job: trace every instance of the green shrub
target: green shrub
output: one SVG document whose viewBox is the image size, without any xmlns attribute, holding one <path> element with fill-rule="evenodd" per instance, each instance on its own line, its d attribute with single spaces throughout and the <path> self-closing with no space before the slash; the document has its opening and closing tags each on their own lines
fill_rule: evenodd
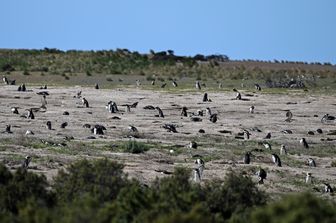
<svg viewBox="0 0 336 223">
<path fill-rule="evenodd" d="M 84 194 L 87 194 L 97 199 L 101 202 L 110 201 L 116 198 L 121 188 L 128 184 L 127 175 L 123 173 L 123 165 L 107 159 L 102 159 L 91 161 L 85 159 L 74 163 L 69 166 L 66 171 L 62 170 L 60 171 L 54 181 L 54 189 L 60 201 L 68 202 L 80 197 Z"/>
<path fill-rule="evenodd" d="M 147 144 L 142 142 L 138 142 L 134 140 L 130 140 L 128 141 L 123 143 L 122 146 L 122 150 L 125 152 L 134 153 L 132 154 L 144 153 L 144 152 L 149 150 L 150 148 L 151 147 Z"/>
<path fill-rule="evenodd" d="M 291 195 L 277 202 L 268 205 L 264 207 L 259 208 L 252 213 L 252 217 L 251 222 L 261 223 L 265 222 L 270 223 L 285 223 L 308 222 L 320 222 L 329 223 L 335 222 L 336 218 L 336 206 L 326 201 L 316 197 L 311 194 L 306 193 Z"/>
</svg>

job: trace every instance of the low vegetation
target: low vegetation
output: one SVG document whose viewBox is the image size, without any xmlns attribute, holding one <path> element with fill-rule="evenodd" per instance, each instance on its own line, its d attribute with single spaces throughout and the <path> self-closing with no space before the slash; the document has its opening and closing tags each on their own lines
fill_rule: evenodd
<svg viewBox="0 0 336 223">
<path fill-rule="evenodd" d="M 336 205 L 307 193 L 291 195 L 281 200 L 270 202 L 268 198 L 251 179 L 238 173 L 230 172 L 223 181 L 216 181 L 208 182 L 203 185 L 196 184 L 191 181 L 190 170 L 183 168 L 176 168 L 172 176 L 155 180 L 151 185 L 143 185 L 139 182 L 128 178 L 123 171 L 123 165 L 107 159 L 100 159 L 96 160 L 81 160 L 72 164 L 65 170 L 61 170 L 50 185 L 44 177 L 19 168 L 13 173 L 0 163 L 0 222 L 7 222 L 317 222 L 333 222 L 336 217 Z"/>
</svg>

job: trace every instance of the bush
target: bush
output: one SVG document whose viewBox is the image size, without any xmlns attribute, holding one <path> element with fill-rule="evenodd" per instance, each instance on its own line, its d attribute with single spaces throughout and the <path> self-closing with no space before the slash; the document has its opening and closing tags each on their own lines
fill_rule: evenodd
<svg viewBox="0 0 336 223">
<path fill-rule="evenodd" d="M 252 222 L 256 222 L 261 223 L 265 222 L 270 223 L 274 222 L 281 223 L 312 222 L 322 222 L 326 223 L 330 222 L 335 222 L 336 216 L 336 207 L 327 201 L 317 198 L 311 194 L 307 193 L 303 193 L 301 194 L 291 195 L 275 203 L 269 205 L 265 207 L 259 208 L 252 213 Z"/>
<path fill-rule="evenodd" d="M 36 174 L 32 173 L 20 168 L 12 175 L 7 169 L 7 168 L 0 164 L 0 212 L 8 212 L 12 213 L 17 214 L 19 206 L 24 206 L 28 200 L 34 200 L 42 206 L 46 206 L 51 207 L 54 203 L 53 194 L 46 189 L 48 185 L 46 179 L 44 175 L 40 176 Z"/>
<path fill-rule="evenodd" d="M 221 218 L 229 219 L 233 213 L 242 213 L 249 209 L 266 203 L 266 197 L 263 192 L 259 191 L 255 184 L 250 177 L 246 177 L 236 173 L 230 172 L 225 178 L 224 183 L 215 181 L 207 185 L 205 189 L 207 194 L 206 199 L 207 206 L 209 207 L 211 212 L 214 213 L 219 214 Z"/>
<path fill-rule="evenodd" d="M 97 199 L 101 202 L 110 201 L 116 198 L 121 188 L 128 184 L 127 175 L 123 173 L 123 165 L 106 159 L 93 160 L 95 161 L 82 160 L 70 165 L 65 171 L 61 170 L 56 177 L 53 185 L 59 201 L 68 202 L 87 194 Z"/>
<path fill-rule="evenodd" d="M 146 144 L 141 142 L 138 142 L 134 140 L 130 140 L 126 142 L 122 145 L 122 150 L 125 152 L 127 152 L 135 154 L 142 153 L 149 150 L 150 146 Z"/>
</svg>

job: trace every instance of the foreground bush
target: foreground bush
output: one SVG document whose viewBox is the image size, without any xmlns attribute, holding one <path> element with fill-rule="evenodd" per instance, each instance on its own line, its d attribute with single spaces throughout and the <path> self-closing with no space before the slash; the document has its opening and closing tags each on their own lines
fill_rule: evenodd
<svg viewBox="0 0 336 223">
<path fill-rule="evenodd" d="M 107 159 L 100 159 L 92 161 L 83 160 L 73 163 L 65 170 L 60 171 L 54 181 L 54 189 L 59 200 L 61 201 L 68 202 L 81 197 L 86 194 L 95 198 L 102 202 L 106 201 L 110 201 L 116 198 L 121 188 L 128 184 L 127 175 L 123 173 L 123 165 Z"/>
<path fill-rule="evenodd" d="M 25 206 L 29 200 L 34 200 L 41 207 L 45 206 L 50 207 L 54 204 L 53 194 L 47 190 L 48 184 L 46 180 L 45 176 L 40 176 L 26 171 L 26 170 L 19 168 L 13 175 L 4 165 L 0 164 L 0 213 L 11 213 L 16 214 L 20 206 Z"/>
<path fill-rule="evenodd" d="M 258 209 L 252 214 L 252 222 L 259 223 L 286 223 L 307 222 L 332 223 L 336 222 L 336 207 L 327 201 L 323 200 L 312 195 L 308 193 L 301 193 L 303 194 L 292 195 L 287 197 L 280 201 Z"/>
<path fill-rule="evenodd" d="M 272 222 L 336 222 L 336 209 L 332 204 L 308 194 L 293 195 L 272 204 L 266 205 L 267 197 L 258 188 L 249 177 L 245 177 L 238 173 L 230 172 L 223 181 L 215 181 L 207 183 L 201 186 L 192 182 L 190 174 L 191 170 L 184 168 L 176 168 L 173 175 L 156 180 L 149 186 L 134 180 L 127 179 L 127 175 L 123 171 L 123 165 L 106 159 L 92 161 L 86 160 L 77 161 L 66 169 L 59 172 L 51 188 L 47 184 L 45 177 L 19 169 L 13 174 L 4 166 L 0 164 L 0 222 L 49 222 L 63 222 L 67 223 L 74 222 L 116 222 L 120 223 L 133 222 L 158 222 L 162 223 L 179 222 Z"/>
</svg>

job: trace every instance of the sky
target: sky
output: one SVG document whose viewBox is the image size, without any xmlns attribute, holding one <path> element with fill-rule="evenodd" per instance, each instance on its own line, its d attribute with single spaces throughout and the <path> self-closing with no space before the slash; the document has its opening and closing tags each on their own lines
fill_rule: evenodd
<svg viewBox="0 0 336 223">
<path fill-rule="evenodd" d="M 318 62 L 331 62 L 336 65 L 336 0 L 330 0 L 162 0 L 1 0 L 0 27 L 0 48 L 19 48 L 30 49 L 57 48 L 63 50 L 75 49 L 80 50 L 114 50 L 118 48 L 125 48 L 147 54 L 151 49 L 155 51 L 174 50 L 176 55 L 215 54 L 223 54 L 232 59 L 280 60 Z"/>
</svg>

